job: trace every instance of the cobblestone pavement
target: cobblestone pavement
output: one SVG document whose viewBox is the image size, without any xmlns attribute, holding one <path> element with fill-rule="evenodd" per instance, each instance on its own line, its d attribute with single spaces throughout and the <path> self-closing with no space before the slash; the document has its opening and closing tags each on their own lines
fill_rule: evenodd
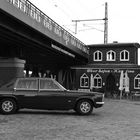
<svg viewBox="0 0 140 140">
<path fill-rule="evenodd" d="M 92 114 L 88 116 L 79 116 L 75 113 L 71 111 L 69 112 L 42 111 L 22 110 L 18 114 L 10 115 L 0 115 L 0 140 L 140 140 L 140 102 L 123 100 L 118 100 L 106 99 L 104 107 L 94 110 Z"/>
</svg>

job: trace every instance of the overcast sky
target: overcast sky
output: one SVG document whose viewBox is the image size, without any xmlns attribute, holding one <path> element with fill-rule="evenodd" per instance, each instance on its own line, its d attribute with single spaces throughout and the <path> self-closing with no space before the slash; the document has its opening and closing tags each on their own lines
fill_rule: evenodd
<svg viewBox="0 0 140 140">
<path fill-rule="evenodd" d="M 29 0 L 46 14 L 60 25 L 66 29 L 71 33 L 75 31 L 75 23 L 71 21 L 73 20 L 94 19 L 103 19 L 105 16 L 105 2 L 109 3 L 108 4 L 108 43 L 112 43 L 113 41 L 117 41 L 121 43 L 137 42 L 140 43 L 140 0 L 86 0 Z M 73 34 L 83 42 L 86 44 L 99 44 L 104 43 L 104 22 L 105 21 L 101 20 L 100 21 L 80 22 L 78 23 L 77 34 Z"/>
</svg>

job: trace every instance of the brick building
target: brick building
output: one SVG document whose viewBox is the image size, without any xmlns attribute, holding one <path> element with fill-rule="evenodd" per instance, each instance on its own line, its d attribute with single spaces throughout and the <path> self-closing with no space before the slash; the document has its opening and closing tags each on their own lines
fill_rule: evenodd
<svg viewBox="0 0 140 140">
<path fill-rule="evenodd" d="M 113 43 L 109 44 L 105 44 L 89 45 L 89 61 L 87 65 L 82 66 L 72 67 L 76 72 L 76 76 L 75 89 L 82 90 L 83 90 L 104 91 L 108 97 L 109 95 L 119 91 L 120 83 L 120 78 L 121 72 L 123 72 L 123 76 L 127 75 L 129 80 L 128 82 L 129 86 L 129 91 L 135 91 L 140 90 L 140 66 L 138 66 L 138 48 L 140 48 L 140 45 L 137 43 Z M 125 86 L 123 83 L 123 87 Z"/>
</svg>

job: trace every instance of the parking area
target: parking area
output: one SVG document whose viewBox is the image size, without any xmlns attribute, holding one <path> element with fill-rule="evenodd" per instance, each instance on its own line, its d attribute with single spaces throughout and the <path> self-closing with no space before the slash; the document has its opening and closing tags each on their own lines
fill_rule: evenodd
<svg viewBox="0 0 140 140">
<path fill-rule="evenodd" d="M 52 111 L 45 111 L 21 110 L 18 114 L 10 115 L 0 115 L 0 140 L 140 140 L 140 101 L 121 100 L 113 99 L 105 99 L 105 104 L 102 108 L 94 109 L 92 114 L 88 116 L 78 116 L 75 112 L 71 111 L 67 112 L 57 111 L 58 112 Z"/>
</svg>

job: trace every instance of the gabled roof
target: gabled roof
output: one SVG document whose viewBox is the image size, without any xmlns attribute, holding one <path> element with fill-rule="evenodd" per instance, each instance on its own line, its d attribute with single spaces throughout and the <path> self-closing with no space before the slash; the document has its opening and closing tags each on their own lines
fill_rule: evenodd
<svg viewBox="0 0 140 140">
<path fill-rule="evenodd" d="M 129 47 L 127 46 L 131 47 L 135 47 L 140 48 L 140 44 L 138 43 L 108 43 L 106 44 L 92 44 L 87 46 L 90 47 L 127 47 L 125 46 Z"/>
</svg>

